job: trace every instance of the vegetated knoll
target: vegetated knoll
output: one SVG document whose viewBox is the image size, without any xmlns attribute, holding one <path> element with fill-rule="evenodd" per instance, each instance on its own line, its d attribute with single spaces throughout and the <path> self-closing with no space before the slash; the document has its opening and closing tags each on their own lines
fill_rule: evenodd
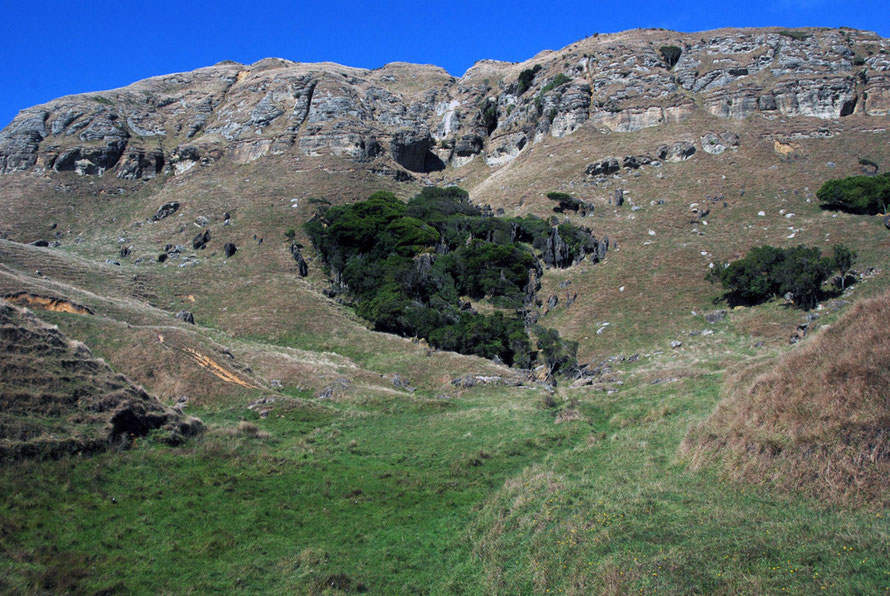
<svg viewBox="0 0 890 596">
<path fill-rule="evenodd" d="M 890 339 L 884 326 L 890 315 L 890 291 L 880 297 L 859 303 L 846 315 L 808 344 L 788 354 L 770 369 L 748 382 L 738 376 L 728 379 L 730 393 L 705 422 L 692 429 L 681 447 L 695 468 L 712 459 L 722 459 L 727 474 L 734 480 L 773 485 L 786 490 L 803 490 L 829 502 L 848 504 L 867 504 L 886 507 L 890 502 L 886 483 L 890 469 L 890 400 L 886 391 L 890 384 Z"/>
<path fill-rule="evenodd" d="M 124 377 L 116 374 L 102 361 L 95 358 L 83 344 L 69 340 L 57 329 L 42 322 L 27 310 L 0 299 L 0 404 L 0 461 L 15 460 L 25 457 L 54 457 L 68 453 L 100 451 L 114 444 L 127 445 L 133 438 L 157 429 L 164 431 L 168 442 L 175 443 L 202 430 L 201 422 L 168 408 Z"/>
</svg>

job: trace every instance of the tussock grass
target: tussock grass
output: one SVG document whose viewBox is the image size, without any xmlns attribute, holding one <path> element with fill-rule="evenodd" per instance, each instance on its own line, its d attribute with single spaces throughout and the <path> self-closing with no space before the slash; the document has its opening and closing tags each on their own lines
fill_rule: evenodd
<svg viewBox="0 0 890 596">
<path fill-rule="evenodd" d="M 851 311 L 808 343 L 784 356 L 767 370 L 750 379 L 750 371 L 730 376 L 726 383 L 727 396 L 707 420 L 690 431 L 681 448 L 695 468 L 714 458 L 723 459 L 725 473 L 735 481 L 774 485 L 786 491 L 802 490 L 828 502 L 853 505 L 866 503 L 875 506 L 887 506 L 890 502 L 887 479 L 890 474 L 890 337 L 885 328 L 890 316 L 890 291 L 877 298 L 858 303 Z"/>
</svg>

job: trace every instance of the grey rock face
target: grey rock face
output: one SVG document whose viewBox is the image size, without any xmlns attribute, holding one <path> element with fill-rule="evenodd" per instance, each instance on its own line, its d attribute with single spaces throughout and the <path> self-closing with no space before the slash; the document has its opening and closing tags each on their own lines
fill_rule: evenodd
<svg viewBox="0 0 890 596">
<path fill-rule="evenodd" d="M 463 157 L 465 157 L 477 154 L 481 152 L 483 145 L 483 141 L 482 137 L 476 134 L 468 134 L 470 135 L 465 135 L 456 141 L 454 150 L 456 155 Z"/>
<path fill-rule="evenodd" d="M 563 137 L 577 130 L 588 118 L 591 94 L 590 86 L 586 83 L 578 83 L 568 86 L 562 93 L 557 108 L 557 112 L 552 122 L 550 133 L 555 137 Z"/>
<path fill-rule="evenodd" d="M 8 173 L 26 170 L 34 166 L 37 160 L 37 152 L 41 142 L 47 135 L 45 125 L 48 115 L 45 111 L 22 113 L 6 128 L 0 134 L 0 173 Z"/>
<path fill-rule="evenodd" d="M 394 160 L 407 169 L 416 172 L 426 172 L 428 157 L 432 143 L 432 138 L 429 132 L 418 130 L 408 130 L 396 133 L 393 137 L 391 143 L 391 155 Z"/>
<path fill-rule="evenodd" d="M 56 172 L 73 171 L 81 175 L 101 175 L 107 170 L 112 168 L 118 163 L 126 145 L 122 139 L 112 139 L 103 147 L 75 147 L 60 154 L 57 158 L 48 160 L 47 165 L 51 165 Z"/>
<path fill-rule="evenodd" d="M 559 234 L 558 228 L 555 225 L 551 230 L 550 236 L 548 237 L 545 249 L 543 253 L 543 261 L 549 267 L 553 267 L 562 268 L 569 267 L 572 263 L 569 249 Z"/>
<path fill-rule="evenodd" d="M 126 153 L 117 174 L 118 178 L 133 180 L 142 179 L 150 179 L 155 177 L 163 171 L 165 161 L 163 152 L 159 150 L 129 149 Z"/>
<path fill-rule="evenodd" d="M 890 42 L 873 34 L 851 30 L 811 29 L 800 40 L 763 28 L 690 34 L 650 31 L 592 37 L 555 52 L 539 55 L 524 66 L 481 60 L 458 81 L 435 67 L 399 64 L 371 70 L 269 59 L 248 66 L 231 63 L 142 81 L 122 89 L 64 98 L 22 112 L 0 135 L 0 174 L 40 169 L 99 175 L 111 170 L 123 180 L 145 180 L 166 170 L 180 175 L 194 166 L 225 158 L 240 163 L 295 151 L 311 157 L 331 155 L 358 162 L 373 162 L 367 169 L 406 179 L 406 170 L 425 173 L 449 164 L 459 168 L 481 155 L 490 167 L 500 167 L 517 158 L 530 145 L 592 127 L 618 133 L 682 122 L 700 109 L 722 118 L 741 120 L 755 115 L 836 119 L 855 113 L 886 118 L 890 111 Z M 190 155 L 179 148 L 157 154 L 139 139 L 189 138 L 200 155 Z M 715 131 L 699 139 L 705 152 L 716 154 L 738 146 Z M 669 71 L 657 49 L 663 44 L 683 47 L 679 60 Z M 518 94 L 517 76 L 528 66 L 541 66 L 523 93 Z M 618 172 L 610 162 L 589 175 L 598 176 Z M 629 156 L 622 165 L 635 170 L 643 156 Z M 687 159 L 692 152 L 672 150 L 669 159 Z"/>
</svg>

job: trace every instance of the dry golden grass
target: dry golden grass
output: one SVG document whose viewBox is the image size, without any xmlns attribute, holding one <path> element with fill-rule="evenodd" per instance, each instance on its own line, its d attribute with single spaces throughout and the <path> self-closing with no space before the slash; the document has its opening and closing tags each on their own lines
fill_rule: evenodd
<svg viewBox="0 0 890 596">
<path fill-rule="evenodd" d="M 886 482 L 890 469 L 890 342 L 885 323 L 890 317 L 890 291 L 879 297 L 858 303 L 848 314 L 807 343 L 786 355 L 768 370 L 752 378 L 749 370 L 729 377 L 726 387 L 727 395 L 709 419 L 691 430 L 681 448 L 694 467 L 717 458 L 722 458 L 726 473 L 735 481 L 772 485 L 784 490 L 802 490 L 828 502 L 850 505 L 886 506 L 890 501 Z"/>
</svg>

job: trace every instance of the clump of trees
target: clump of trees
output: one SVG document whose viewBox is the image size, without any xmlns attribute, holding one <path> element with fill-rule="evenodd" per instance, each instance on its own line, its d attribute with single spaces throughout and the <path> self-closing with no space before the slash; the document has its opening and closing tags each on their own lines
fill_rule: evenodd
<svg viewBox="0 0 890 596">
<path fill-rule="evenodd" d="M 855 261 L 856 253 L 842 245 L 834 245 L 832 257 L 823 256 L 819 249 L 801 246 L 785 249 L 768 246 L 754 247 L 741 259 L 715 267 L 705 278 L 713 283 L 720 283 L 726 291 L 725 297 L 730 305 L 752 305 L 764 302 L 776 296 L 792 295 L 794 304 L 803 309 L 814 308 L 818 302 L 822 286 L 833 271 L 839 270 L 844 277 Z"/>
<path fill-rule="evenodd" d="M 537 279 L 543 271 L 535 251 L 544 251 L 555 232 L 549 222 L 530 215 L 523 218 L 497 218 L 471 204 L 467 192 L 457 187 L 443 188 L 428 187 L 405 204 L 389 192 L 376 192 L 365 201 L 339 207 L 321 204 L 315 216 L 304 227 L 334 284 L 334 291 L 343 295 L 376 329 L 406 336 L 426 338 L 434 347 L 482 356 L 523 368 L 530 367 L 538 357 L 530 341 L 523 315 L 534 304 Z M 540 348 L 545 359 L 554 371 L 565 371 L 577 366 L 572 345 L 561 340 L 557 332 L 550 330 Z M 592 235 L 568 223 L 555 227 L 572 260 L 591 250 Z M 462 297 L 487 301 L 508 312 L 477 313 Z"/>
<path fill-rule="evenodd" d="M 817 192 L 817 197 L 824 208 L 844 211 L 857 214 L 872 214 L 885 213 L 890 201 L 890 172 L 875 176 L 854 176 L 841 179 L 836 179 L 825 182 Z"/>
</svg>

